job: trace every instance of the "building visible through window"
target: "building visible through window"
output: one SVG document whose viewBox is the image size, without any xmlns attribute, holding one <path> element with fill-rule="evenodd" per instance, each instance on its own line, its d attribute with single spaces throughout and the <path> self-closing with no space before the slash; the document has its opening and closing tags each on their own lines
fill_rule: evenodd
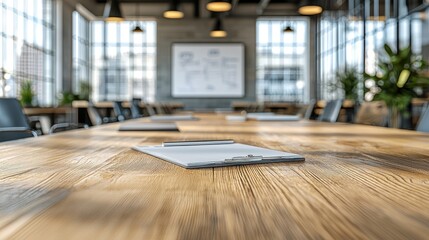
<svg viewBox="0 0 429 240">
<path fill-rule="evenodd" d="M 91 46 L 92 56 L 92 67 L 93 101 L 100 101 L 130 100 L 134 98 L 139 98 L 150 102 L 155 100 L 156 56 L 156 21 L 138 21 L 139 25 L 144 29 L 144 33 L 135 33 L 130 30 L 136 25 L 136 21 L 126 21 L 118 23 L 108 23 L 101 21 L 91 22 L 92 28 L 92 42 Z"/>
<path fill-rule="evenodd" d="M 33 100 L 33 105 L 48 106 L 54 104 L 56 99 L 55 92 L 56 83 L 54 79 L 54 56 L 54 24 L 53 26 L 54 5 L 52 0 L 22 1 L 12 1 L 0 0 L 0 18 L 1 22 L 0 27 L 0 69 L 3 75 L 7 73 L 7 78 L 0 88 L 0 96 L 11 97 L 19 97 L 20 93 L 20 88 L 23 82 L 30 82 L 34 93 L 36 94 Z"/>
<path fill-rule="evenodd" d="M 303 18 L 296 17 L 292 18 L 259 18 L 257 21 L 257 97 L 259 101 L 274 101 L 305 102 L 309 100 L 308 79 L 308 74 L 309 70 L 308 65 L 309 61 L 308 38 L 308 18 Z M 288 26 L 293 29 L 293 32 L 284 32 L 283 30 Z"/>
</svg>

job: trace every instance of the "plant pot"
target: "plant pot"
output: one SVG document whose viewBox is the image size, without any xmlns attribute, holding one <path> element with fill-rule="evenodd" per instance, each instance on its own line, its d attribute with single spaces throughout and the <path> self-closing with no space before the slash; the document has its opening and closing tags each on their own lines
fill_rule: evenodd
<svg viewBox="0 0 429 240">
<path fill-rule="evenodd" d="M 401 116 L 400 112 L 396 106 L 392 106 L 389 108 L 388 125 L 391 128 L 400 128 L 401 126 Z"/>
</svg>

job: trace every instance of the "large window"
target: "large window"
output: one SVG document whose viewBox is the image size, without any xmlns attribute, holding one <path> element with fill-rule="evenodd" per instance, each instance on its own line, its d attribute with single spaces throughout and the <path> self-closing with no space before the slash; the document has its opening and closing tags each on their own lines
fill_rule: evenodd
<svg viewBox="0 0 429 240">
<path fill-rule="evenodd" d="M 344 1 L 344 5 L 338 10 L 330 12 L 325 12 L 322 16 L 318 27 L 319 50 L 317 58 L 318 62 L 320 87 L 319 92 L 319 97 L 323 99 L 330 99 L 342 97 L 341 91 L 333 91 L 329 86 L 336 81 L 335 76 L 336 72 L 345 70 L 347 68 L 355 68 L 359 73 L 366 72 L 371 74 L 375 73 L 379 59 L 384 57 L 384 50 L 383 45 L 387 42 L 394 50 L 410 46 L 415 54 L 423 54 L 424 59 L 429 60 L 429 52 L 424 49 L 429 49 L 427 33 L 428 25 L 426 20 L 428 15 L 429 10 L 424 11 L 419 5 L 421 2 L 414 0 L 367 1 L 365 2 L 357 0 Z M 359 97 L 364 100 L 364 84 L 361 83 L 359 89 Z M 414 10 L 420 8 L 420 12 Z"/>
<path fill-rule="evenodd" d="M 359 11 L 358 11 L 350 17 L 344 16 L 345 13 L 341 11 L 325 14 L 319 24 L 319 34 L 318 32 L 319 46 L 318 60 L 319 66 L 320 81 L 319 96 L 323 99 L 332 99 L 342 97 L 340 93 L 332 91 L 332 85 L 335 80 L 336 73 L 347 68 L 353 68 L 361 72 L 363 69 L 363 51 L 364 41 L 363 34 L 364 28 L 363 23 L 359 17 Z"/>
<path fill-rule="evenodd" d="M 259 101 L 275 101 L 304 102 L 308 100 L 308 75 L 309 71 L 308 67 L 309 59 L 308 30 L 308 18 L 261 18 L 257 20 L 257 97 Z M 292 28 L 294 32 L 285 32 L 282 30 L 288 26 Z"/>
<path fill-rule="evenodd" d="M 134 33 L 130 30 L 136 25 L 136 21 L 126 21 L 119 23 L 108 23 L 101 21 L 95 21 L 91 23 L 92 27 L 92 69 L 93 99 L 97 101 L 129 100 L 133 98 L 140 98 L 146 101 L 154 101 L 155 97 L 156 57 L 156 21 L 139 21 L 140 26 L 144 29 L 144 33 Z"/>
<path fill-rule="evenodd" d="M 89 21 L 84 18 L 79 12 L 75 11 L 73 14 L 73 88 L 74 92 L 79 92 L 81 83 L 90 83 L 90 54 L 89 56 L 90 50 L 89 46 L 90 26 Z"/>
<path fill-rule="evenodd" d="M 15 97 L 19 96 L 20 88 L 21 84 L 26 81 L 30 81 L 36 96 L 32 103 L 43 106 L 52 105 L 55 100 L 54 62 L 54 27 L 53 23 L 54 5 L 52 0 L 34 0 L 30 1 L 22 0 L 0 0 L 0 17 L 1 21 L 0 28 L 0 67 L 2 72 L 0 96 Z"/>
</svg>

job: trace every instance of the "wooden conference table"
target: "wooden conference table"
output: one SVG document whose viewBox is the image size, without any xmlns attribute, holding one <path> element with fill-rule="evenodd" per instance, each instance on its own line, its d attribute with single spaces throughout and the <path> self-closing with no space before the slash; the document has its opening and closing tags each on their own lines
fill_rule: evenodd
<svg viewBox="0 0 429 240">
<path fill-rule="evenodd" d="M 427 239 L 429 232 L 429 135 L 416 132 L 357 125 L 310 122 L 226 122 L 221 115 L 201 115 L 201 121 L 178 123 L 182 132 L 117 132 L 118 124 L 105 125 L 87 130 L 72 131 L 49 136 L 0 144 L 0 239 L 251 239 Z M 231 138 L 239 142 L 303 154 L 307 160 L 302 163 L 282 163 L 188 170 L 129 149 L 135 145 L 153 145 L 168 140 L 201 139 L 205 138 L 218 139 Z"/>
<path fill-rule="evenodd" d="M 73 112 L 73 108 L 69 107 L 31 107 L 29 108 L 25 108 L 23 109 L 24 113 L 28 116 L 48 116 L 50 121 L 50 123 L 52 126 L 55 122 L 56 117 L 61 116 L 66 116 L 67 120 L 71 123 L 72 117 L 70 116 Z"/>
</svg>

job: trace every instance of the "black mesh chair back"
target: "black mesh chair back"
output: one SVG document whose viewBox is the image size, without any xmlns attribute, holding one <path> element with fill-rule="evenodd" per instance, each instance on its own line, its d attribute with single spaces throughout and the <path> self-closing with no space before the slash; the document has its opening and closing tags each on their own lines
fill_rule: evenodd
<svg viewBox="0 0 429 240">
<path fill-rule="evenodd" d="M 18 100 L 14 98 L 0 98 L 0 142 L 19 139 L 24 138 L 38 136 L 30 127 L 27 116 L 24 113 Z"/>
<path fill-rule="evenodd" d="M 340 111 L 342 106 L 342 102 L 344 102 L 340 99 L 338 99 L 336 100 L 328 101 L 320 118 L 319 119 L 320 121 L 329 122 L 336 122 L 339 116 Z"/>
<path fill-rule="evenodd" d="M 123 107 L 122 106 L 122 102 L 118 101 L 114 101 L 113 104 L 113 109 L 116 117 L 118 121 L 124 121 L 125 119 L 125 112 Z"/>
<path fill-rule="evenodd" d="M 422 114 L 417 125 L 416 130 L 422 132 L 428 132 L 429 134 L 429 104 L 426 103 L 423 108 L 422 110 Z"/>
</svg>

